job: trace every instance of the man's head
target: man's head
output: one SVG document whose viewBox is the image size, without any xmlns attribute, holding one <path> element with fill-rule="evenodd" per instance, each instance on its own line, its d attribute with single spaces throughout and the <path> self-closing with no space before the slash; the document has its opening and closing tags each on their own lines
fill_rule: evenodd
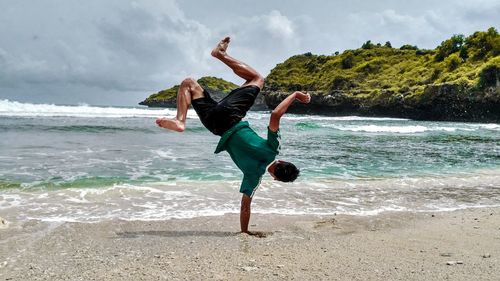
<svg viewBox="0 0 500 281">
<path fill-rule="evenodd" d="M 292 163 L 280 160 L 277 160 L 269 167 L 268 172 L 272 175 L 274 179 L 284 182 L 293 182 L 299 175 L 300 174 L 300 170 L 293 164 Z"/>
</svg>

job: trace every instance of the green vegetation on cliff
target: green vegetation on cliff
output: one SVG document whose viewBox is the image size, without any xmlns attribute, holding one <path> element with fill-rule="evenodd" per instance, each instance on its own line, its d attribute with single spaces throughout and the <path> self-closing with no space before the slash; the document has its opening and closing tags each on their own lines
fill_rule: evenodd
<svg viewBox="0 0 500 281">
<path fill-rule="evenodd" d="M 259 109 L 273 108 L 291 92 L 298 90 L 311 92 L 311 104 L 305 105 L 295 103 L 289 108 L 290 112 L 314 114 L 382 116 L 430 120 L 500 121 L 500 36 L 497 30 L 492 27 L 485 31 L 478 31 L 469 36 L 454 35 L 432 50 L 420 49 L 416 46 L 407 44 L 395 49 L 389 41 L 383 44 L 366 41 L 359 49 L 349 50 L 331 55 L 315 55 L 308 53 L 294 56 L 277 65 L 266 78 L 266 84 L 256 103 Z M 148 97 L 141 105 L 166 107 L 174 106 L 178 85 Z M 234 89 L 238 85 L 213 77 L 205 77 L 197 81 L 203 86 L 213 92 L 216 99 L 222 97 L 222 93 Z"/>
<path fill-rule="evenodd" d="M 435 50 L 427 50 L 419 49 L 415 46 L 405 45 L 398 49 L 392 48 L 389 41 L 382 45 L 368 41 L 358 50 L 347 50 L 342 53 L 329 56 L 323 55 L 314 55 L 310 53 L 294 56 L 276 66 L 266 78 L 266 89 L 271 92 L 300 90 L 321 92 L 327 94 L 338 91 L 364 99 L 376 99 L 383 98 L 385 92 L 398 93 L 417 96 L 424 93 L 425 87 L 431 85 L 454 84 L 473 89 L 479 89 L 487 87 L 496 86 L 500 78 L 500 35 L 493 27 L 484 32 L 477 32 L 467 37 L 456 35 L 444 41 Z"/>
<path fill-rule="evenodd" d="M 179 87 L 179 85 L 176 85 L 168 89 L 163 90 L 151 95 L 139 104 L 145 105 L 152 106 L 175 106 L 175 101 Z M 229 92 L 234 89 L 238 87 L 236 84 L 232 83 L 220 78 L 212 77 L 206 76 L 208 77 L 203 77 L 197 80 L 200 85 L 215 95 L 222 95 Z"/>
</svg>

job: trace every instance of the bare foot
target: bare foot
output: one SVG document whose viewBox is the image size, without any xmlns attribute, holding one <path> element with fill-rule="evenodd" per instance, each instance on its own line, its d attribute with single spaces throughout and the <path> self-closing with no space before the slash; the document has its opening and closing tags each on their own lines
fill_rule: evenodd
<svg viewBox="0 0 500 281">
<path fill-rule="evenodd" d="M 230 41 L 230 37 L 225 37 L 225 38 L 221 40 L 213 50 L 212 49 L 211 55 L 217 58 L 226 54 L 226 52 L 228 45 Z"/>
<path fill-rule="evenodd" d="M 176 119 L 159 118 L 156 120 L 156 124 L 160 127 L 171 130 L 179 132 L 183 132 L 185 128 L 185 124 L 184 124 L 180 121 Z"/>
</svg>

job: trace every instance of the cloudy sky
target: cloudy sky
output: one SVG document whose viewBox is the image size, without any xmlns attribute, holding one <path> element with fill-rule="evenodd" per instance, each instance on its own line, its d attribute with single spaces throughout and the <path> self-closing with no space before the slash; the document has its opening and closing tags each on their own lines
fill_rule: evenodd
<svg viewBox="0 0 500 281">
<path fill-rule="evenodd" d="M 135 0 L 85 0 L 0 0 L 0 98 L 25 102 L 67 104 L 134 105 L 150 94 L 176 84 L 185 77 L 218 76 L 241 85 L 242 81 L 221 63 L 210 57 L 210 50 L 224 34 L 232 37 L 229 53 L 251 65 L 265 75 L 278 63 L 293 55 L 307 52 L 326 54 L 357 48 L 367 40 L 384 43 L 389 40 L 395 48 L 407 43 L 423 48 L 433 48 L 453 34 L 469 34 L 492 26 L 500 29 L 500 0 L 441 1 L 427 0 L 410 1 L 392 0 L 307 1 L 299 0 L 205 0 Z"/>
</svg>

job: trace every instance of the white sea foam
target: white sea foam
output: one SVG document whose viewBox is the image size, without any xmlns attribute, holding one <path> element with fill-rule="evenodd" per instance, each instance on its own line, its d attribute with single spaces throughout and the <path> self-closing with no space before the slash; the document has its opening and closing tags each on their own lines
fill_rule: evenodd
<svg viewBox="0 0 500 281">
<path fill-rule="evenodd" d="M 5 100 L 0 100 L 0 116 L 21 117 L 61 117 L 108 118 L 144 118 L 167 117 L 174 117 L 176 113 L 175 109 L 157 109 L 135 108 L 107 107 L 91 106 L 83 104 L 76 106 L 65 105 L 43 104 L 20 103 L 20 102 Z M 188 110 L 188 118 L 198 118 L 194 110 Z"/>
<path fill-rule="evenodd" d="M 492 130 L 500 130 L 500 125 L 498 124 L 479 124 L 479 126 L 485 129 Z"/>
<path fill-rule="evenodd" d="M 325 124 L 324 127 L 332 128 L 343 131 L 359 132 L 378 133 L 391 133 L 410 134 L 427 132 L 436 131 L 446 132 L 465 131 L 475 131 L 479 129 L 486 128 L 494 130 L 495 126 L 484 127 L 483 125 L 471 126 L 467 127 L 461 126 L 451 127 L 453 126 L 417 125 L 396 126 L 386 125 L 353 125 Z"/>
<path fill-rule="evenodd" d="M 22 198 L 21 195 L 17 194 L 0 194 L 0 209 L 7 208 L 15 207 L 21 205 Z"/>
<path fill-rule="evenodd" d="M 361 132 L 379 132 L 402 133 L 413 133 L 424 132 L 428 130 L 428 128 L 424 126 L 416 125 L 418 126 L 390 126 L 368 125 L 364 125 L 362 126 L 337 126 L 336 128 L 340 130 L 348 131 Z"/>
<path fill-rule="evenodd" d="M 169 149 L 168 150 L 156 149 L 155 150 L 151 150 L 152 154 L 160 158 L 168 159 L 172 161 L 177 161 L 177 160 L 179 157 Z"/>
<path fill-rule="evenodd" d="M 416 211 L 420 212 L 445 211 L 468 208 L 500 206 L 500 175 L 497 170 L 481 170 L 471 174 L 459 174 L 447 176 L 403 178 L 307 181 L 295 184 L 284 185 L 274 181 L 264 181 L 257 193 L 253 211 L 257 213 L 268 214 L 306 215 L 322 215 L 343 214 L 369 216 L 385 212 Z M 57 221 L 90 222 L 115 219 L 134 220 L 160 220 L 176 218 L 188 218 L 204 216 L 217 216 L 230 213 L 238 213 L 239 207 L 238 181 L 217 181 L 211 182 L 179 181 L 175 183 L 161 183 L 142 185 L 123 184 L 105 188 L 73 188 L 61 190 L 38 190 L 9 189 L 0 192 L 0 209 L 4 217 L 14 220 L 33 219 L 47 221 Z"/>
<path fill-rule="evenodd" d="M 300 120 L 323 121 L 404 121 L 409 119 L 398 118 L 380 117 L 373 117 L 351 116 L 327 116 L 307 115 L 303 116 L 291 115 L 286 115 L 285 114 L 284 119 L 291 120 Z"/>
</svg>

